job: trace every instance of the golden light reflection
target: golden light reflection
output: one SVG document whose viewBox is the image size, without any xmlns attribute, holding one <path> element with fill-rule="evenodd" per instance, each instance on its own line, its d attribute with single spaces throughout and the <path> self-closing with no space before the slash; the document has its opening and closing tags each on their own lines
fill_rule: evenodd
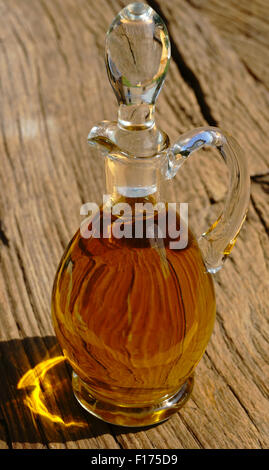
<svg viewBox="0 0 269 470">
<path fill-rule="evenodd" d="M 49 394 L 55 393 L 55 383 L 53 384 L 46 376 L 47 372 L 52 369 L 52 368 L 66 359 L 63 355 L 45 360 L 38 364 L 32 369 L 26 372 L 17 384 L 17 389 L 24 389 L 29 388 L 32 390 L 27 391 L 28 395 L 24 400 L 25 405 L 34 413 L 38 414 L 45 417 L 55 423 L 59 423 L 67 427 L 72 426 L 84 427 L 88 425 L 86 422 L 69 421 L 65 422 L 59 415 L 51 413 L 48 409 L 45 400 L 45 392 Z"/>
</svg>

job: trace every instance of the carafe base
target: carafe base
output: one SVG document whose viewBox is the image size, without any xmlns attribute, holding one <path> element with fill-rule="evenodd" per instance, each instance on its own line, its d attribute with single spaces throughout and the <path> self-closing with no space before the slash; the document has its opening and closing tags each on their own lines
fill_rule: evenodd
<svg viewBox="0 0 269 470">
<path fill-rule="evenodd" d="M 73 371 L 72 378 L 72 384 L 75 397 L 83 408 L 96 417 L 106 422 L 117 425 L 129 427 L 138 427 L 147 426 L 159 423 L 168 419 L 173 414 L 179 410 L 186 403 L 190 396 L 193 388 L 194 380 L 193 376 L 189 377 L 177 393 L 161 402 L 154 404 L 140 407 L 119 405 L 100 400 L 94 396 L 89 386 Z"/>
</svg>

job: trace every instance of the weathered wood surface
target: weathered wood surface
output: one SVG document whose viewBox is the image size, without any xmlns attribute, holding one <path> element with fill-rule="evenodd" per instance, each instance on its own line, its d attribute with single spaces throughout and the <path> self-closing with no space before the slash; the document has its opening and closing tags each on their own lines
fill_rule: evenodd
<svg viewBox="0 0 269 470">
<path fill-rule="evenodd" d="M 167 422 L 148 429 L 129 430 L 106 424 L 90 416 L 76 403 L 71 391 L 70 371 L 64 361 L 50 368 L 45 376 L 40 375 L 40 364 L 51 366 L 50 359 L 62 356 L 51 327 L 50 298 L 53 279 L 62 251 L 80 223 L 79 209 L 83 202 L 94 200 L 102 189 L 102 164 L 86 145 L 87 133 L 94 123 L 103 119 L 115 119 L 116 101 L 107 79 L 103 58 L 105 32 L 116 13 L 129 2 L 114 0 L 0 0 L 0 56 L 1 90 L 0 123 L 1 181 L 0 204 L 0 378 L 0 439 L 2 448 L 254 448 L 268 448 L 268 321 L 269 213 L 268 209 L 269 57 L 269 3 L 265 0 L 225 0 L 166 0 L 149 2 L 153 8 L 159 9 L 167 24 L 172 41 L 172 60 L 167 80 L 158 102 L 158 123 L 173 138 L 194 126 L 216 125 L 230 131 L 245 149 L 252 177 L 251 200 L 247 220 L 236 245 L 223 270 L 215 276 L 217 303 L 217 318 L 213 335 L 206 352 L 198 367 L 193 395 L 184 408 Z M 191 203 L 192 224 L 197 233 L 214 220 L 224 200 L 226 178 L 222 163 L 206 150 L 198 154 L 183 168 L 174 185 L 174 196 Z M 41 405 L 37 414 L 36 403 Z"/>
</svg>

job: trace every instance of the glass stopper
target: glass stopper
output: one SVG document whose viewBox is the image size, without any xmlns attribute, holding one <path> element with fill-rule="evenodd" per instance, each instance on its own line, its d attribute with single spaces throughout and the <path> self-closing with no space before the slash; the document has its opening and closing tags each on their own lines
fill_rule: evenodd
<svg viewBox="0 0 269 470">
<path fill-rule="evenodd" d="M 145 103 L 153 106 L 162 86 L 168 69 L 170 57 L 170 41 L 166 26 L 160 16 L 150 7 L 143 3 L 137 2 L 129 5 L 122 10 L 114 19 L 107 33 L 106 40 L 106 62 L 109 79 L 117 98 L 119 105 L 136 105 Z"/>
</svg>

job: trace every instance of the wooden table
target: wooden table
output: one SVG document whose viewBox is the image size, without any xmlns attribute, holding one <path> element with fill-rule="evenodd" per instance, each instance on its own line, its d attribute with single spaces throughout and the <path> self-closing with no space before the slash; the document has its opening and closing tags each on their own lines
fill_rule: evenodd
<svg viewBox="0 0 269 470">
<path fill-rule="evenodd" d="M 72 394 L 70 372 L 55 338 L 50 315 L 50 297 L 54 275 L 64 248 L 80 224 L 80 205 L 87 201 L 94 201 L 103 188 L 101 157 L 89 149 L 86 140 L 88 132 L 94 123 L 104 119 L 115 120 L 117 109 L 116 101 L 106 76 L 104 61 L 104 35 L 114 16 L 128 2 L 115 0 L 0 0 L 0 68 L 1 72 L 0 143 L 1 152 L 0 235 L 0 320 L 1 324 L 0 361 L 0 439 L 2 448 L 261 448 L 268 447 L 268 312 L 269 222 L 268 199 L 269 181 L 268 154 L 269 114 L 269 4 L 267 0 L 197 0 L 149 1 L 150 5 L 161 13 L 168 27 L 172 43 L 172 59 L 167 80 L 157 104 L 158 125 L 170 135 L 172 142 L 181 132 L 203 125 L 216 125 L 232 133 L 243 147 L 248 161 L 252 180 L 250 205 L 247 219 L 236 245 L 224 268 L 215 277 L 217 304 L 217 319 L 211 341 L 197 369 L 193 396 L 181 411 L 163 424 L 143 430 L 121 428 L 104 423 L 90 416 L 77 403 Z M 190 202 L 193 229 L 198 233 L 212 222 L 221 208 L 225 197 L 226 175 L 222 162 L 211 151 L 202 151 L 190 160 L 178 175 L 173 190 L 179 200 Z"/>
</svg>

